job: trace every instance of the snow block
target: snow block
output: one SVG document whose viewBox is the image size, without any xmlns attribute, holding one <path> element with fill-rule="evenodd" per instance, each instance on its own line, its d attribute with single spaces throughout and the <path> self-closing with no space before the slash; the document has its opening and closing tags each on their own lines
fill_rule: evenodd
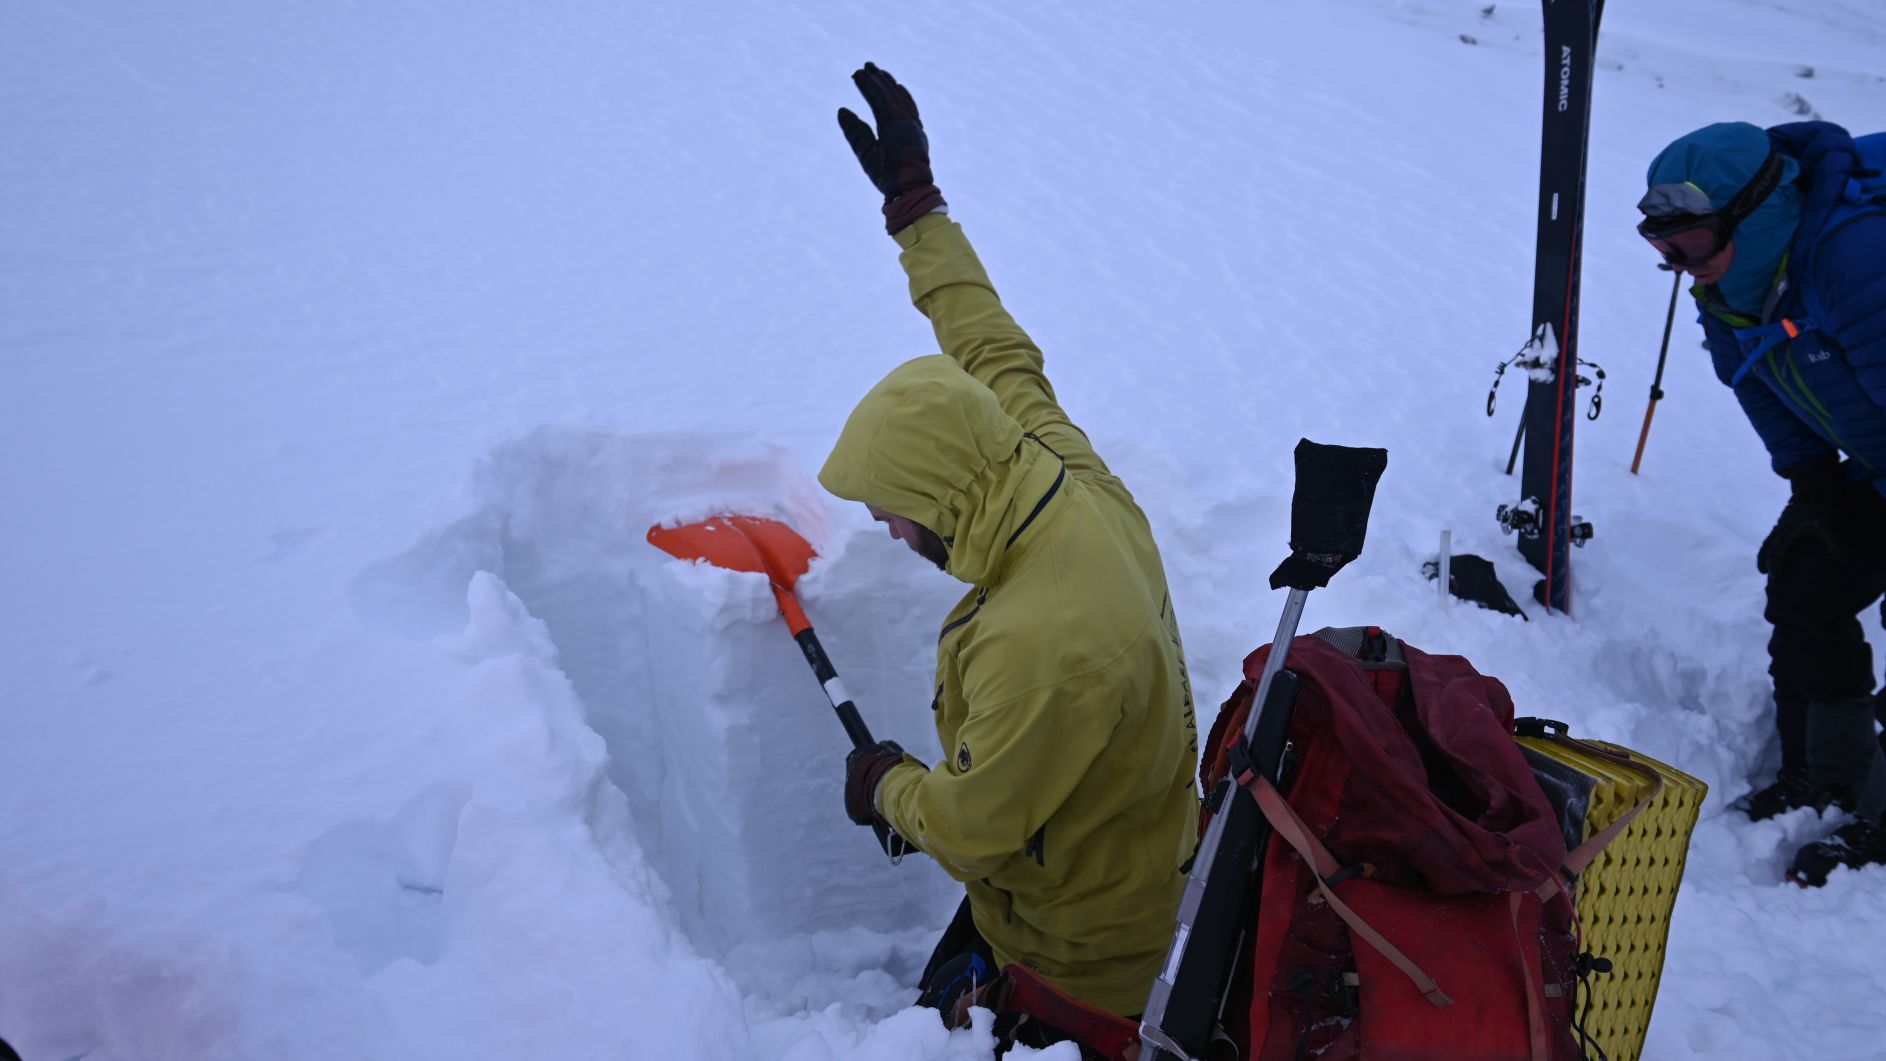
<svg viewBox="0 0 1886 1061">
<path fill-rule="evenodd" d="M 703 952 L 723 956 L 737 944 L 853 927 L 889 930 L 942 923 L 955 899 L 955 886 L 922 855 L 891 866 L 868 831 L 849 823 L 842 810 L 842 772 L 850 743 L 782 621 L 763 577 L 678 562 L 663 565 L 644 581 L 648 697 L 637 720 L 612 720 L 634 739 L 626 748 L 612 742 L 613 773 L 634 804 L 645 847 L 672 892 L 683 929 Z M 892 607 L 875 581 L 852 570 L 821 594 L 818 562 L 800 594 L 873 734 L 898 740 L 924 759 L 937 758 L 927 691 L 930 661 L 921 656 L 935 642 L 926 617 L 943 615 L 947 606 Z M 882 544 L 863 552 L 867 567 L 890 558 Z"/>
</svg>

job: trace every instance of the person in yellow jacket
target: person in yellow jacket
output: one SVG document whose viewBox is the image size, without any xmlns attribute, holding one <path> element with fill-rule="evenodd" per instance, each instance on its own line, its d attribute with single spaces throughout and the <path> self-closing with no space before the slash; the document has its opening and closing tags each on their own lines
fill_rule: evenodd
<svg viewBox="0 0 1886 1061">
<path fill-rule="evenodd" d="M 845 803 L 854 822 L 887 825 L 966 885 L 968 918 L 952 926 L 925 976 L 932 981 L 952 948 L 985 953 L 997 968 L 1017 962 L 1079 1002 L 1119 1015 L 1139 1015 L 1169 942 L 1198 823 L 1196 723 L 1180 637 L 1159 554 L 1146 516 L 1056 401 L 1040 350 L 1004 309 L 960 226 L 951 220 L 930 173 L 926 140 L 913 100 L 890 75 L 869 64 L 852 76 L 874 112 L 876 130 L 846 109 L 838 114 L 847 139 L 884 197 L 887 228 L 900 246 L 914 304 L 930 319 L 943 353 L 900 364 L 866 394 L 850 416 L 818 478 L 832 494 L 865 504 L 892 536 L 972 587 L 940 624 L 934 716 L 945 759 L 929 768 L 890 741 L 855 751 L 848 760 Z"/>
</svg>

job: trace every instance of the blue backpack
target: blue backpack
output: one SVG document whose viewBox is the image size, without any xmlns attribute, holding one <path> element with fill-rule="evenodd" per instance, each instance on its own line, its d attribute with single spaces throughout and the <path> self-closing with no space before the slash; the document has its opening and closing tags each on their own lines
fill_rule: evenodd
<svg viewBox="0 0 1886 1061">
<path fill-rule="evenodd" d="M 1844 199 L 1848 204 L 1862 204 L 1886 199 L 1886 131 L 1854 138 L 1861 169 L 1854 176 L 1850 177 Z"/>
<path fill-rule="evenodd" d="M 1811 262 L 1821 241 L 1833 232 L 1860 217 L 1886 211 L 1886 131 L 1853 138 L 1859 166 L 1848 179 L 1839 204 L 1806 249 L 1806 260 Z M 1739 384 L 1751 371 L 1759 358 L 1773 348 L 1802 334 L 1820 329 L 1819 321 L 1826 318 L 1812 270 L 1803 270 L 1802 296 L 1807 315 L 1769 324 L 1733 329 L 1748 351 L 1742 364 L 1732 378 L 1731 385 Z"/>
<path fill-rule="evenodd" d="M 1853 139 L 1860 166 L 1848 179 L 1839 204 L 1809 249 L 1810 260 L 1820 241 L 1858 217 L 1886 210 L 1886 132 L 1878 132 Z M 1816 319 L 1826 319 L 1817 295 L 1810 270 L 1803 292 L 1804 301 L 1811 316 Z"/>
</svg>

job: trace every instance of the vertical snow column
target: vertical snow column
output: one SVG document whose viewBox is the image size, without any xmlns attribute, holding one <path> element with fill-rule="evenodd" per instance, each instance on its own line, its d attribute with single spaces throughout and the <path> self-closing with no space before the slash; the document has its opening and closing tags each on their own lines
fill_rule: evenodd
<svg viewBox="0 0 1886 1061">
<path fill-rule="evenodd" d="M 651 680 L 647 723 L 631 763 L 618 751 L 615 770 L 641 776 L 625 790 L 644 793 L 636 810 L 653 860 L 671 890 L 684 930 L 705 953 L 723 957 L 736 946 L 812 932 L 857 928 L 893 930 L 939 923 L 948 913 L 950 883 L 926 857 L 913 855 L 898 867 L 889 864 L 869 830 L 850 824 L 842 807 L 843 765 L 850 743 L 782 621 L 762 577 L 672 561 L 647 578 L 647 659 Z M 807 609 L 870 727 L 927 758 L 934 743 L 926 696 L 930 662 L 914 651 L 934 644 L 934 632 L 894 608 L 882 587 L 858 586 L 821 599 L 801 585 Z M 895 656 L 886 670 L 884 646 Z"/>
<path fill-rule="evenodd" d="M 1524 419 L 1525 451 L 1522 472 L 1522 498 L 1536 502 L 1539 521 L 1534 533 L 1520 535 L 1520 552 L 1544 575 L 1534 594 L 1549 609 L 1568 611 L 1570 596 L 1571 496 L 1576 389 L 1578 299 L 1593 60 L 1602 0 L 1544 0 L 1545 78 L 1532 333 L 1549 354 L 1556 347 L 1553 372 L 1536 374 L 1529 383 Z"/>
</svg>

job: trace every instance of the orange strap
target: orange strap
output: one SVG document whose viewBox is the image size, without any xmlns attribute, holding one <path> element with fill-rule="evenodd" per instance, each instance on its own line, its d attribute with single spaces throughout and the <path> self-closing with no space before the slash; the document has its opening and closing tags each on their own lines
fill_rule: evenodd
<svg viewBox="0 0 1886 1061">
<path fill-rule="evenodd" d="M 1452 1001 L 1426 973 L 1335 895 L 1326 880 L 1341 869 L 1335 859 L 1267 779 L 1248 770 L 1238 778 L 1239 784 L 1252 795 L 1275 830 L 1314 870 L 1317 888 L 1332 909 L 1345 923 L 1353 934 L 1364 940 L 1400 971 L 1404 973 L 1429 1002 L 1438 1008 L 1450 1005 Z"/>
<path fill-rule="evenodd" d="M 1549 1061 L 1549 1046 L 1543 997 L 1543 974 L 1535 971 L 1527 957 L 1527 943 L 1521 927 L 1520 916 L 1523 894 L 1513 891 L 1509 896 L 1509 909 L 1525 986 L 1531 1061 Z"/>
<path fill-rule="evenodd" d="M 1548 734 L 1544 739 L 1601 759 L 1650 779 L 1650 789 L 1635 805 L 1604 829 L 1569 852 L 1563 866 L 1563 878 L 1549 879 L 1534 892 L 1542 901 L 1548 900 L 1557 892 L 1564 890 L 1569 894 L 1567 883 L 1578 875 L 1654 801 L 1660 796 L 1664 785 L 1663 777 L 1655 769 L 1629 757 L 1562 734 Z"/>
<path fill-rule="evenodd" d="M 1790 339 L 1798 338 L 1800 333 L 1799 328 L 1789 319 L 1783 318 L 1780 322 L 1784 330 Z"/>
</svg>

